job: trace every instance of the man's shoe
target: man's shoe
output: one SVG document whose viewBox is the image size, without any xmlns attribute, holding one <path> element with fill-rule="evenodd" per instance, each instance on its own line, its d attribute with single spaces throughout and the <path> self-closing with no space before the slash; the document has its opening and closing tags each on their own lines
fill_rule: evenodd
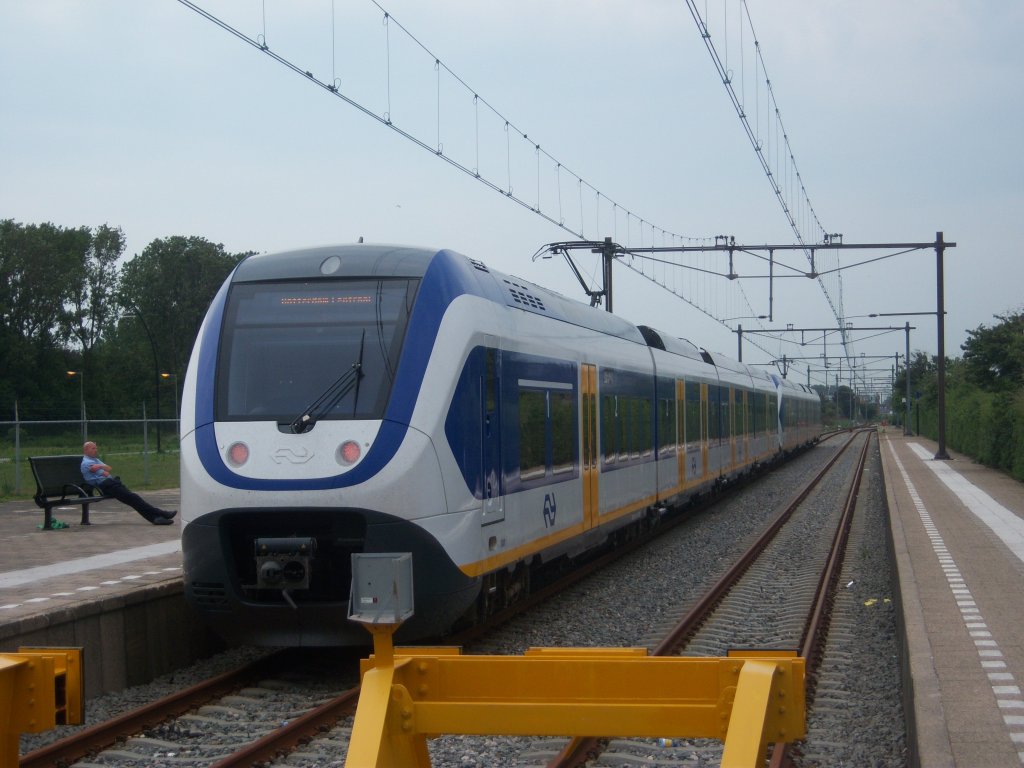
<svg viewBox="0 0 1024 768">
<path fill-rule="evenodd" d="M 151 522 L 155 525 L 169 525 L 173 524 L 173 520 L 168 517 L 155 517 Z"/>
<path fill-rule="evenodd" d="M 177 514 L 177 510 L 161 510 L 160 515 L 169 520 L 173 519 Z"/>
</svg>

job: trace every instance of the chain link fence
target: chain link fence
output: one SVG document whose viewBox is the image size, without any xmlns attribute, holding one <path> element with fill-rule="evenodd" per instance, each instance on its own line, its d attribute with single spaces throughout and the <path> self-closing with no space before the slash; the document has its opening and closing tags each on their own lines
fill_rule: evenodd
<svg viewBox="0 0 1024 768">
<path fill-rule="evenodd" d="M 81 454 L 83 442 L 91 440 L 99 445 L 100 455 L 121 466 L 127 464 L 142 486 L 149 486 L 168 455 L 173 455 L 175 476 L 177 467 L 179 421 L 175 418 L 151 419 L 146 416 L 144 409 L 142 419 L 86 419 L 0 421 L 0 495 L 7 497 L 29 497 L 35 492 L 35 483 L 28 460 L 30 456 Z"/>
</svg>

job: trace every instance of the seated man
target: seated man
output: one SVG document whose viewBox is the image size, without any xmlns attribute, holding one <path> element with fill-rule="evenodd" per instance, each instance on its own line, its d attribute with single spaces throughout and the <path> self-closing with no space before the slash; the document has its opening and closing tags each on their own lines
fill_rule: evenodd
<svg viewBox="0 0 1024 768">
<path fill-rule="evenodd" d="M 112 468 L 98 459 L 96 442 L 89 441 L 83 445 L 83 459 L 81 465 L 81 471 L 86 483 L 96 487 L 105 495 L 109 495 L 130 506 L 146 519 L 156 525 L 165 525 L 172 524 L 172 520 L 177 513 L 177 510 L 165 511 L 153 506 L 125 486 L 118 477 L 111 475 Z"/>
</svg>

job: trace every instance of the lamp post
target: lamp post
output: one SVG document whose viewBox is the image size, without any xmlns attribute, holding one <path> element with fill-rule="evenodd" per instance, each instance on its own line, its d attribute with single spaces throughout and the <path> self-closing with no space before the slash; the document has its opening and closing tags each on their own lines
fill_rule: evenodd
<svg viewBox="0 0 1024 768">
<path fill-rule="evenodd" d="M 180 435 L 180 415 L 178 409 L 177 377 L 175 373 L 161 372 L 160 377 L 171 381 L 174 393 L 174 417 L 176 421 L 176 433 Z"/>
<path fill-rule="evenodd" d="M 86 413 L 84 401 L 84 371 L 76 371 L 70 370 L 66 372 L 68 376 L 72 378 L 77 377 L 80 385 L 80 417 L 82 430 L 83 442 L 87 441 Z"/>
<path fill-rule="evenodd" d="M 156 348 L 154 340 L 149 328 L 142 314 L 137 308 L 133 308 L 133 312 L 127 314 L 126 316 L 132 316 L 140 320 L 150 344 L 153 359 L 154 381 L 154 390 L 156 405 L 156 424 L 157 446 L 157 453 L 161 453 L 160 392 L 159 387 L 161 374 L 160 374 Z"/>
</svg>

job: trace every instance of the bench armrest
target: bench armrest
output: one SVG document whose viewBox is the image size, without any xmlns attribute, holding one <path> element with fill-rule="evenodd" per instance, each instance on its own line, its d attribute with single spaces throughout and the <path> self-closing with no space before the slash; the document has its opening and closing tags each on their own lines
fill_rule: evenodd
<svg viewBox="0 0 1024 768">
<path fill-rule="evenodd" d="M 62 497 L 66 498 L 72 492 L 79 497 L 89 497 L 93 496 L 93 486 L 86 486 L 89 490 L 73 483 L 66 483 L 62 489 Z"/>
</svg>

